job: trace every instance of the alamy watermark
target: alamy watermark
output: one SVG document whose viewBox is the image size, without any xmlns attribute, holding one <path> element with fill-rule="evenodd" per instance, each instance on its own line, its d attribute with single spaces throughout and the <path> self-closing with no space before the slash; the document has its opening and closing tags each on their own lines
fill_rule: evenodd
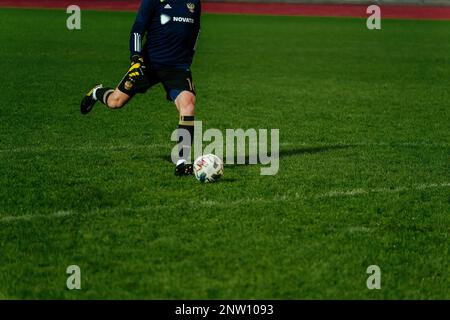
<svg viewBox="0 0 450 320">
<path fill-rule="evenodd" d="M 67 7 L 66 13 L 71 15 L 67 18 L 66 22 L 66 26 L 68 30 L 81 30 L 81 10 L 79 6 L 75 5 L 71 5 Z"/>
<path fill-rule="evenodd" d="M 220 129 L 209 129 L 203 132 L 202 121 L 194 121 L 195 131 L 193 145 L 193 160 L 204 154 L 214 154 L 223 160 L 225 164 L 261 164 L 265 166 L 260 169 L 260 175 L 277 175 L 279 168 L 279 129 L 246 129 L 226 129 L 224 134 Z M 179 158 L 179 151 L 181 146 L 186 143 L 189 144 L 191 138 L 188 131 L 183 129 L 176 129 L 171 136 L 171 140 L 175 142 L 180 142 L 172 149 L 171 156 L 172 162 L 176 163 Z M 208 142 L 208 145 L 203 148 L 203 142 Z M 189 156 L 187 161 L 192 161 Z M 178 141 L 181 135 L 182 140 Z"/>
<path fill-rule="evenodd" d="M 379 266 L 375 265 L 372 265 L 367 268 L 366 273 L 371 275 L 367 279 L 366 283 L 367 287 L 370 291 L 375 289 L 380 290 L 381 288 L 381 270 Z"/>
<path fill-rule="evenodd" d="M 371 30 L 380 30 L 381 28 L 381 8 L 377 5 L 369 5 L 371 6 L 367 7 L 366 13 L 370 15 L 367 20 L 366 24 L 368 29 Z"/>
<path fill-rule="evenodd" d="M 66 285 L 69 290 L 81 290 L 81 270 L 79 266 L 75 265 L 67 266 L 66 273 L 69 275 L 66 282 Z"/>
</svg>

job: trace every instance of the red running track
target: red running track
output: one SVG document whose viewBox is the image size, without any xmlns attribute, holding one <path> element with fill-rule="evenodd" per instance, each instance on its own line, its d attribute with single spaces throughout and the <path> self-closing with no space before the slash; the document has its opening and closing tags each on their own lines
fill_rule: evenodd
<svg viewBox="0 0 450 320">
<path fill-rule="evenodd" d="M 202 4 L 204 12 L 213 13 L 248 14 L 277 15 L 310 16 L 367 17 L 366 8 L 368 7 L 364 5 L 325 5 L 303 4 L 258 3 L 253 3 L 207 2 Z M 139 5 L 139 0 L 122 1 L 118 0 L 99 0 L 95 1 L 83 0 L 74 0 L 70 1 L 64 0 L 0 0 L 0 7 L 39 8 L 66 8 L 73 3 L 84 9 L 111 10 L 130 11 L 136 11 Z M 450 7 L 428 6 L 387 5 L 381 7 L 382 17 L 387 18 L 428 19 L 450 19 Z"/>
</svg>

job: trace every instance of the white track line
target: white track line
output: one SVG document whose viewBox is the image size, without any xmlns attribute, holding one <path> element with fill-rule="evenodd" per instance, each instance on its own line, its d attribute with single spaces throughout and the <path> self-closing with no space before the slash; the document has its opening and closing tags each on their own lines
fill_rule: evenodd
<svg viewBox="0 0 450 320">
<path fill-rule="evenodd" d="M 203 207 L 230 207 L 238 205 L 246 205 L 254 203 L 288 202 L 298 200 L 308 200 L 345 197 L 352 197 L 361 195 L 365 195 L 373 193 L 383 194 L 396 193 L 407 191 L 419 191 L 428 189 L 443 188 L 450 187 L 450 182 L 442 183 L 420 184 L 408 187 L 386 188 L 381 188 L 365 189 L 361 188 L 346 190 L 334 190 L 320 194 L 306 196 L 298 193 L 272 197 L 273 198 L 244 198 L 233 201 L 220 202 L 211 200 L 193 202 L 189 203 L 194 206 Z M 58 211 L 58 212 L 47 214 L 29 214 L 14 216 L 8 216 L 0 217 L 0 223 L 6 223 L 22 221 L 29 221 L 37 219 L 49 219 L 82 214 L 80 212 L 72 211 Z M 97 209 L 83 214 L 94 214 L 103 212 L 110 213 L 123 211 L 138 212 L 144 212 L 159 209 L 169 209 L 179 206 L 179 204 L 173 204 L 171 205 L 151 205 L 134 208 Z"/>
</svg>

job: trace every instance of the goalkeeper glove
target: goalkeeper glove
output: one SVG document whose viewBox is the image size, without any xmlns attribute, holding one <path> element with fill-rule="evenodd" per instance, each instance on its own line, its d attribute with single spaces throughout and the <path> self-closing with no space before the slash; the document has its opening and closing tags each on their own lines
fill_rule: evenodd
<svg viewBox="0 0 450 320">
<path fill-rule="evenodd" d="M 142 57 L 138 55 L 134 55 L 131 57 L 131 61 L 130 65 L 131 65 L 128 71 L 128 77 L 131 79 L 133 79 L 139 76 L 143 76 L 144 72 L 143 71 L 145 68 L 143 61 L 144 62 Z"/>
<path fill-rule="evenodd" d="M 136 54 L 132 56 L 130 60 L 131 60 L 131 66 L 136 65 L 134 64 L 138 64 L 142 65 L 143 63 L 143 59 L 140 55 Z"/>
</svg>

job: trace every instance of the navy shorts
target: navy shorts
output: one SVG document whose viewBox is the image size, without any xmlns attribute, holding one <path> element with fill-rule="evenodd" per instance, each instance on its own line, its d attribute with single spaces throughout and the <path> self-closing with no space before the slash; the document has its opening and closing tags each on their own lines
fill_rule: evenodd
<svg viewBox="0 0 450 320">
<path fill-rule="evenodd" d="M 166 98 L 170 101 L 175 101 L 176 97 L 183 91 L 188 91 L 194 94 L 196 94 L 191 72 L 190 70 L 175 68 L 152 69 L 146 66 L 143 70 L 143 75 L 130 79 L 127 73 L 120 83 L 118 89 L 131 97 L 139 93 L 144 93 L 156 84 L 162 83 L 166 92 Z"/>
</svg>

